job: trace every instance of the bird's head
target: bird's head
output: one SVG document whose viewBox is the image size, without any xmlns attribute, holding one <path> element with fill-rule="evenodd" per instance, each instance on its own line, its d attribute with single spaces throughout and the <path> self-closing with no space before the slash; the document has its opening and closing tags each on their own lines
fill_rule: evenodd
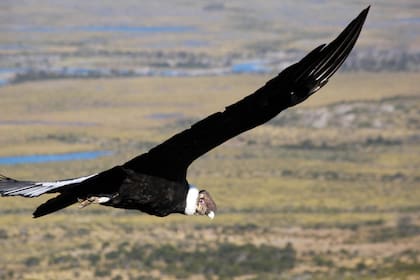
<svg viewBox="0 0 420 280">
<path fill-rule="evenodd" d="M 217 209 L 216 204 L 210 195 L 208 191 L 204 190 L 198 190 L 194 185 L 189 185 L 189 189 L 187 195 L 186 202 L 185 215 L 205 215 L 212 219 L 215 217 L 215 213 Z"/>
<path fill-rule="evenodd" d="M 215 213 L 217 209 L 216 204 L 210 195 L 206 190 L 200 190 L 197 202 L 196 215 L 206 215 L 210 218 L 212 219 L 215 217 Z"/>
</svg>

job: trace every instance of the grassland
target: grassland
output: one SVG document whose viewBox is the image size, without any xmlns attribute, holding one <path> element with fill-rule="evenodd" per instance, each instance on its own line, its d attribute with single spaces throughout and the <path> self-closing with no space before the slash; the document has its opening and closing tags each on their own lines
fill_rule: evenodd
<svg viewBox="0 0 420 280">
<path fill-rule="evenodd" d="M 234 279 L 373 279 L 415 279 L 420 277 L 420 199 L 419 116 L 420 94 L 417 87 L 418 73 L 343 73 L 336 76 L 327 87 L 299 107 L 290 109 L 268 124 L 235 138 L 196 161 L 189 171 L 189 182 L 211 190 L 220 210 L 214 221 L 197 217 L 189 218 L 177 214 L 163 219 L 135 212 L 92 206 L 82 210 L 75 206 L 44 218 L 33 220 L 30 216 L 31 211 L 45 199 L 2 198 L 0 205 L 0 279 Z M 63 178 L 89 174 L 123 162 L 144 151 L 192 123 L 255 90 L 267 80 L 267 76 L 228 76 L 228 77 L 62 80 L 11 85 L 0 88 L 1 101 L 0 130 L 0 156 L 104 149 L 114 151 L 112 155 L 93 160 L 10 166 L 0 166 L 1 173 L 17 178 L 38 180 Z"/>
<path fill-rule="evenodd" d="M 215 220 L 175 215 L 163 219 L 136 212 L 95 206 L 79 209 L 76 205 L 55 214 L 35 220 L 30 217 L 34 208 L 48 198 L 0 198 L 0 279 L 14 280 L 57 279 L 102 279 L 106 280 L 167 279 L 420 279 L 420 160 L 419 153 L 420 109 L 419 74 L 415 73 L 338 73 L 323 90 L 298 107 L 290 109 L 269 123 L 235 138 L 196 161 L 189 170 L 189 182 L 210 190 L 217 202 L 219 210 Z M 0 156 L 25 155 L 100 150 L 111 150 L 113 154 L 93 160 L 0 166 L 0 173 L 20 179 L 37 180 L 67 178 L 90 174 L 126 161 L 193 123 L 254 91 L 270 77 L 264 76 L 247 76 L 163 78 L 159 77 L 102 79 L 60 80 L 60 75 L 45 77 L 44 72 L 53 69 L 99 69 L 105 71 L 147 69 L 223 69 L 247 60 L 273 61 L 277 65 L 330 39 L 360 10 L 371 3 L 372 9 L 353 55 L 364 56 L 375 70 L 417 69 L 420 36 L 417 29 L 420 7 L 414 0 L 392 1 L 244 1 L 214 2 L 186 0 L 168 1 L 96 1 L 17 0 L 0 2 L 0 85 L 13 72 L 32 70 L 51 81 L 24 82 L 0 87 Z M 174 27 L 187 27 L 188 32 L 110 32 L 100 28 Z M 399 68 L 400 57 L 413 66 Z"/>
</svg>

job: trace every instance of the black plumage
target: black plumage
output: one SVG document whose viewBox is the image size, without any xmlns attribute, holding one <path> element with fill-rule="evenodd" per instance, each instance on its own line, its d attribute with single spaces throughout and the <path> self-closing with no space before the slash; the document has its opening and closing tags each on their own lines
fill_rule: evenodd
<svg viewBox="0 0 420 280">
<path fill-rule="evenodd" d="M 54 182 L 34 182 L 20 181 L 5 177 L 0 177 L 0 195 L 5 196 L 19 195 L 29 197 L 39 196 L 45 193 L 61 193 L 37 208 L 33 217 L 42 216 L 58 210 L 80 201 L 82 206 L 95 202 L 103 205 L 129 209 L 136 209 L 157 216 L 164 216 L 175 213 L 207 215 L 212 218 L 216 209 L 216 205 L 208 192 L 198 190 L 187 182 L 186 176 L 189 165 L 197 158 L 233 137 L 268 121 L 285 109 L 301 103 L 327 83 L 329 78 L 335 73 L 348 56 L 357 40 L 368 13 L 369 6 L 344 29 L 340 35 L 329 44 L 317 47 L 297 63 L 291 65 L 252 94 L 229 106 L 222 112 L 215 113 L 170 138 L 161 144 L 123 164 L 97 174 L 84 177 Z"/>
</svg>

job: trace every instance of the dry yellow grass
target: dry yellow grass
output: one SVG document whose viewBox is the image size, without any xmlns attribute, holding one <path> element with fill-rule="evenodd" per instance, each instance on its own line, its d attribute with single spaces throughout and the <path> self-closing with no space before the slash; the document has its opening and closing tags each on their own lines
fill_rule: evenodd
<svg viewBox="0 0 420 280">
<path fill-rule="evenodd" d="M 122 275 L 123 279 L 156 275 L 164 280 L 176 277 L 165 272 L 165 264 L 161 263 L 161 269 L 151 271 L 134 267 L 123 270 L 121 265 L 106 258 L 107 253 L 118 251 L 124 240 L 129 240 L 129 247 L 150 245 L 157 250 L 166 244 L 194 250 L 208 244 L 215 248 L 221 244 L 255 244 L 283 248 L 289 241 L 297 251 L 297 265 L 290 272 L 292 276 L 310 272 L 324 280 L 327 275 L 342 276 L 339 267 L 361 277 L 371 269 L 381 270 L 387 267 L 393 275 L 401 276 L 409 268 L 399 268 L 400 263 L 409 257 L 414 244 L 418 244 L 418 234 L 401 237 L 399 225 L 407 219 L 414 230 L 419 226 L 418 213 L 419 190 L 417 184 L 419 159 L 416 155 L 418 144 L 406 140 L 417 133 L 413 128 L 401 127 L 390 129 L 361 128 L 350 131 L 340 128 L 311 129 L 268 124 L 228 142 L 195 162 L 189 170 L 189 181 L 212 191 L 220 210 L 214 221 L 177 215 L 162 218 L 98 206 L 78 209 L 76 205 L 56 214 L 34 220 L 29 216 L 33 209 L 51 196 L 32 199 L 2 197 L 0 207 L 0 227 L 7 238 L 0 238 L 2 270 L 15 273 L 6 279 L 71 279 L 76 277 L 95 278 L 97 270 L 108 269 L 110 274 L 101 278 L 110 279 Z M 68 80 L 27 83 L 0 88 L 3 109 L 0 118 L 0 155 L 40 154 L 103 149 L 116 151 L 112 155 L 93 160 L 6 166 L 0 166 L 0 173 L 23 179 L 47 179 L 68 178 L 99 171 L 120 163 L 145 150 L 153 143 L 158 143 L 185 127 L 178 123 L 179 119 L 194 120 L 204 117 L 245 96 L 265 83 L 267 76 L 229 76 L 225 77 L 114 79 L 106 80 Z M 417 73 L 369 74 L 348 73 L 336 75 L 327 87 L 303 104 L 300 108 L 316 108 L 336 103 L 358 101 L 377 102 L 390 97 L 418 96 Z M 315 145 L 330 143 L 338 148 L 289 149 L 286 145 L 299 145 L 309 139 Z M 366 141 L 379 137 L 402 140 L 400 145 L 382 145 L 366 146 Z M 174 114 L 174 118 L 156 118 L 154 114 Z M 87 258 L 100 258 L 93 269 Z M 78 270 L 71 266 L 73 256 L 78 260 Z M 406 275 L 419 275 L 414 269 Z M 38 264 L 36 268 L 31 264 L 31 260 Z"/>
</svg>

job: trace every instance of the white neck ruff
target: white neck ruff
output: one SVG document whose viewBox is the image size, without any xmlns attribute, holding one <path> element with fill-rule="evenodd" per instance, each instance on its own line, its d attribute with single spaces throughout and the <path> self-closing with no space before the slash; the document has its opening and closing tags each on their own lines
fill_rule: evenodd
<svg viewBox="0 0 420 280">
<path fill-rule="evenodd" d="M 196 211 L 197 206 L 197 202 L 199 194 L 199 190 L 193 185 L 189 185 L 189 189 L 187 194 L 186 201 L 185 214 L 188 215 L 194 215 Z"/>
</svg>

